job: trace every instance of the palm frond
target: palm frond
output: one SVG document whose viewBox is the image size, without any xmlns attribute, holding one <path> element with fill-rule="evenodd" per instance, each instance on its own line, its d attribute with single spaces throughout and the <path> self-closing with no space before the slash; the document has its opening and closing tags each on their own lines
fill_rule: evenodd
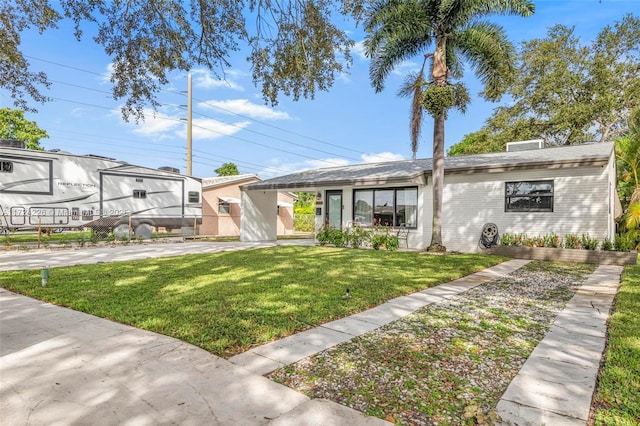
<svg viewBox="0 0 640 426">
<path fill-rule="evenodd" d="M 513 75 L 516 56 L 515 49 L 507 37 L 504 29 L 496 24 L 482 21 L 473 23 L 457 34 L 452 42 L 470 64 L 472 69 L 484 86 L 484 96 L 490 100 L 497 100 L 509 86 Z"/>
<path fill-rule="evenodd" d="M 430 22 L 418 0 L 379 0 L 373 5 L 369 18 L 365 23 L 366 36 L 364 41 L 365 55 L 371 59 L 369 74 L 373 86 L 378 93 L 384 88 L 384 82 L 389 74 L 398 64 L 423 52 L 432 42 L 433 29 Z"/>
<path fill-rule="evenodd" d="M 426 62 L 426 57 L 419 72 L 415 73 L 410 73 L 406 78 L 397 95 L 401 97 L 411 97 L 410 126 L 411 147 L 412 151 L 412 159 L 416 158 L 417 152 L 422 126 L 424 109 L 422 103 L 422 96 L 424 87 L 426 84 L 424 77 L 424 70 Z"/>
</svg>

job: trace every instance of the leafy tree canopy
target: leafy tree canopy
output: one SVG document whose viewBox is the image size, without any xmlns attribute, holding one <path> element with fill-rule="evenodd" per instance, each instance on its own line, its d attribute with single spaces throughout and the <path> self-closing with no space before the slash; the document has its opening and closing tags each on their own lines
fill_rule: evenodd
<svg viewBox="0 0 640 426">
<path fill-rule="evenodd" d="M 223 163 L 221 166 L 214 170 L 215 174 L 216 172 L 218 176 L 231 176 L 238 175 L 239 173 L 237 165 L 233 163 Z"/>
<path fill-rule="evenodd" d="M 141 118 L 144 105 L 158 106 L 154 96 L 168 80 L 168 73 L 176 70 L 187 71 L 196 66 L 206 66 L 221 79 L 230 65 L 230 54 L 248 46 L 250 53 L 248 59 L 252 63 L 254 84 L 261 84 L 264 100 L 275 105 L 280 94 L 291 96 L 297 101 L 300 97 L 313 97 L 317 90 L 327 90 L 334 82 L 336 73 L 342 73 L 351 63 L 350 49 L 354 42 L 334 24 L 333 12 L 359 19 L 365 0 L 294 0 L 282 2 L 263 0 L 195 0 L 188 2 L 177 0 L 94 0 L 90 1 L 70 0 L 49 1 L 15 0 L 0 2 L 0 87 L 9 91 L 17 108 L 32 111 L 31 103 L 48 100 L 40 88 L 50 85 L 44 72 L 33 71 L 20 49 L 21 33 L 35 28 L 41 33 L 56 28 L 64 18 L 74 22 L 76 39 L 81 40 L 86 23 L 95 26 L 97 31 L 93 39 L 113 61 L 112 92 L 114 99 L 124 99 L 123 118 Z"/>
<path fill-rule="evenodd" d="M 24 111 L 5 108 L 0 108 L 0 139 L 13 139 L 25 142 L 26 147 L 30 149 L 40 150 L 43 148 L 38 144 L 41 139 L 49 137 L 46 131 L 38 127 L 37 123 L 24 119 Z"/>
<path fill-rule="evenodd" d="M 583 45 L 574 34 L 574 29 L 559 25 L 552 27 L 544 39 L 536 39 L 522 43 L 518 64 L 518 74 L 508 93 L 513 99 L 512 105 L 497 108 L 480 131 L 466 136 L 461 143 L 450 148 L 449 155 L 457 155 L 504 150 L 506 142 L 542 138 L 550 145 L 564 145 L 597 141 L 598 142 L 612 141 L 629 131 L 630 121 L 638 119 L 640 101 L 640 18 L 628 14 L 615 24 L 602 29 L 595 40 L 589 45 Z"/>
</svg>

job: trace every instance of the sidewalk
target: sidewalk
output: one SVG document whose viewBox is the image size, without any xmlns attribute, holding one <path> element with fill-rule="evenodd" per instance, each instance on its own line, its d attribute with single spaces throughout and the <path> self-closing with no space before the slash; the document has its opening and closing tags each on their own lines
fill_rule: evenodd
<svg viewBox="0 0 640 426">
<path fill-rule="evenodd" d="M 512 260 L 464 278 L 390 301 L 375 308 L 254 349 L 226 360 L 178 340 L 38 301 L 0 289 L 0 425 L 86 424 L 99 425 L 215 424 L 270 425 L 383 425 L 389 423 L 326 400 L 309 400 L 305 395 L 261 377 L 266 373 L 391 322 L 427 305 L 438 302 L 508 273 L 524 265 L 528 261 Z M 584 408 L 588 411 L 604 344 L 606 322 L 619 282 L 622 267 L 600 266 L 566 307 L 503 396 L 497 408 L 506 424 L 586 424 Z M 114 252 L 109 249 L 92 249 L 94 255 L 70 256 L 68 252 L 51 252 L 46 261 L 61 265 L 71 262 L 94 263 L 109 253 L 114 261 Z M 201 243 L 186 243 L 157 252 L 153 255 L 178 255 L 193 251 L 239 249 L 253 246 L 212 244 L 208 249 Z M 41 255 L 10 260 L 0 252 L 0 269 L 38 268 L 44 259 Z M 135 247 L 124 256 L 150 257 L 151 253 Z"/>
</svg>

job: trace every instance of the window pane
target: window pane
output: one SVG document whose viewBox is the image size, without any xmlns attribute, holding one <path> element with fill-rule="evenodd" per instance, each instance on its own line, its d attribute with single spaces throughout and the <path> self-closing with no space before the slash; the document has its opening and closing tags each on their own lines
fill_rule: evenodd
<svg viewBox="0 0 640 426">
<path fill-rule="evenodd" d="M 399 226 L 404 225 L 408 227 L 417 227 L 417 188 L 409 188 L 407 189 L 398 189 L 396 193 L 396 211 L 395 226 Z"/>
<path fill-rule="evenodd" d="M 365 224 L 371 224 L 373 221 L 373 190 L 357 190 L 354 194 L 354 222 Z"/>
<path fill-rule="evenodd" d="M 230 204 L 228 203 L 219 203 L 218 208 L 218 213 L 221 214 L 229 214 L 230 212 Z"/>
<path fill-rule="evenodd" d="M 188 202 L 191 203 L 196 203 L 200 202 L 199 196 L 199 192 L 195 191 L 189 191 L 188 196 Z"/>
<path fill-rule="evenodd" d="M 393 226 L 394 206 L 393 208 L 394 190 L 375 190 L 374 195 L 374 225 Z"/>
<path fill-rule="evenodd" d="M 509 182 L 505 182 L 505 211 L 510 212 L 543 211 L 553 212 L 553 204 L 554 182 L 549 180 L 543 181 L 531 181 Z"/>
</svg>

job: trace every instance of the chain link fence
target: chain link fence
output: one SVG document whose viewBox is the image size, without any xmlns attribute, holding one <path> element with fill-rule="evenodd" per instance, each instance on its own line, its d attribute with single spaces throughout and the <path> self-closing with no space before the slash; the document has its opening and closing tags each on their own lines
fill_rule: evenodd
<svg viewBox="0 0 640 426">
<path fill-rule="evenodd" d="M 6 247 L 14 247 L 80 246 L 103 243 L 124 243 L 172 238 L 239 237 L 241 218 L 240 214 L 226 214 L 195 216 L 169 216 L 161 218 L 149 215 L 129 214 L 106 216 L 83 222 L 81 214 L 46 214 L 17 216 L 0 218 L 0 239 Z M 307 214 L 293 216 L 284 213 L 277 217 L 277 236 L 295 236 L 299 234 L 313 234 L 315 225 L 315 216 Z"/>
</svg>

